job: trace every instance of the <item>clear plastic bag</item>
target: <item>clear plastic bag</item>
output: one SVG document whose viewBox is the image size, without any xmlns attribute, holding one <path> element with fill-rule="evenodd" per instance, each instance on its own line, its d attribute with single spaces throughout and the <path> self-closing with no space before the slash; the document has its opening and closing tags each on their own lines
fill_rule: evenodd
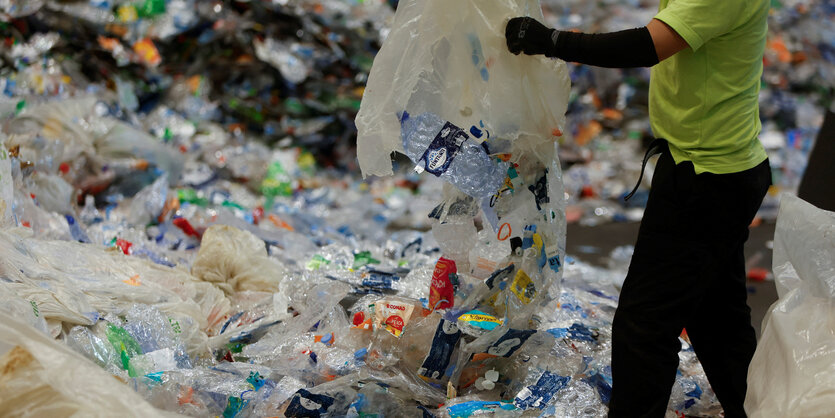
<svg viewBox="0 0 835 418">
<path fill-rule="evenodd" d="M 201 282 L 182 270 L 165 267 L 115 251 L 105 251 L 104 247 L 67 242 L 42 240 L 29 237 L 25 229 L 0 230 L 0 250 L 3 256 L 7 280 L 0 283 L 0 291 L 10 293 L 34 303 L 46 321 L 57 321 L 72 325 L 93 325 L 107 312 L 126 313 L 136 304 L 152 305 L 167 316 L 182 323 L 182 339 L 189 354 L 194 355 L 205 351 L 207 335 L 216 332 L 218 325 L 230 309 L 230 303 L 221 290 L 209 283 Z"/>
<path fill-rule="evenodd" d="M 287 272 L 280 262 L 268 256 L 264 242 L 250 232 L 241 230 L 231 226 L 219 225 L 210 227 L 203 236 L 200 249 L 192 267 L 192 274 L 201 279 L 212 283 L 222 289 L 228 294 L 241 290 L 277 291 L 281 282 Z"/>
<path fill-rule="evenodd" d="M 14 17 L 22 17 L 36 12 L 43 6 L 44 2 L 43 0 L 2 0 L 0 3 L 0 11 Z"/>
<path fill-rule="evenodd" d="M 439 132 L 444 123 L 449 123 L 470 138 L 467 143 L 479 144 L 485 141 L 490 149 L 498 149 L 495 139 L 515 140 L 523 134 L 546 138 L 561 134 L 569 89 L 568 75 L 563 62 L 530 56 L 513 56 L 506 48 L 505 26 L 509 18 L 529 14 L 542 22 L 542 14 L 537 0 L 491 1 L 468 0 L 454 5 L 442 0 L 407 0 L 399 2 L 391 32 L 375 60 L 356 122 L 358 130 L 358 157 L 364 175 L 392 175 L 390 156 L 394 151 L 408 154 L 401 139 L 401 121 L 406 114 L 428 120 L 437 120 L 440 125 L 421 123 L 423 127 L 433 126 L 431 136 Z M 470 173 L 475 183 L 484 182 L 483 173 Z"/>
<path fill-rule="evenodd" d="M 556 141 L 561 136 L 570 85 L 564 63 L 539 56 L 514 56 L 506 50 L 505 25 L 510 17 L 529 15 L 542 20 L 538 1 L 473 1 L 455 2 L 405 0 L 398 5 L 392 30 L 376 58 L 358 117 L 358 157 L 364 175 L 391 175 L 390 155 L 396 151 L 408 155 L 416 165 L 415 170 L 437 176 L 454 187 L 444 185 L 440 203 L 429 215 L 443 258 L 455 262 L 456 269 L 436 268 L 428 308 L 449 310 L 443 317 L 452 323 L 471 309 L 495 317 L 503 324 L 462 345 L 449 383 L 456 387 L 470 357 L 479 353 L 495 357 L 510 356 L 533 332 L 540 320 L 537 315 L 556 295 L 551 284 L 558 286 L 565 245 L 564 195 Z M 482 230 L 480 234 L 473 221 L 480 215 Z M 445 279 L 450 272 L 460 274 L 459 278 Z M 452 285 L 454 292 L 440 293 Z"/>
<path fill-rule="evenodd" d="M 779 298 L 765 318 L 761 337 L 749 368 L 748 389 L 745 405 L 746 412 L 752 417 L 793 417 L 832 416 L 835 412 L 835 312 L 835 213 L 822 210 L 796 197 L 783 194 L 775 234 L 773 267 Z"/>
<path fill-rule="evenodd" d="M 0 352 L 4 353 L 0 358 L 0 408 L 5 416 L 81 416 L 100 417 L 111 416 L 115 413 L 121 416 L 141 417 L 156 416 L 180 416 L 159 410 L 150 405 L 138 394 L 94 363 L 80 356 L 64 345 L 4 312 L 0 310 Z"/>
</svg>

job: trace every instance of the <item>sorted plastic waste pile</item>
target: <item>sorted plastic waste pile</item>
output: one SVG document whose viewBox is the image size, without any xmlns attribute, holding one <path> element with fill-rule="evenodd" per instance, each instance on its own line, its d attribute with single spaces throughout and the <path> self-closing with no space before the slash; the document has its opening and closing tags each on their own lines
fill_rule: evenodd
<svg viewBox="0 0 835 418">
<path fill-rule="evenodd" d="M 572 105 L 568 67 L 561 62 L 509 55 L 504 47 L 502 22 L 512 15 L 540 15 L 537 1 L 466 1 L 454 15 L 442 1 L 401 1 L 394 22 L 383 23 L 394 11 L 387 3 L 343 1 L 204 2 L 176 0 L 62 2 L 0 0 L 4 15 L 0 99 L 0 214 L 0 411 L 148 416 L 167 412 L 196 416 L 468 416 L 490 413 L 511 416 L 604 416 L 611 389 L 610 327 L 617 300 L 614 273 L 575 262 L 565 254 L 566 203 L 558 151 L 573 123 L 562 116 Z M 671 413 L 713 416 L 720 408 L 684 335 L 680 370 L 670 404 Z M 363 181 L 350 173 L 356 155 L 365 173 L 397 175 Z M 350 142 L 355 112 L 361 137 L 356 154 Z M 387 40 L 370 77 L 371 60 L 384 36 Z M 400 158 L 391 166 L 392 150 L 406 155 Z"/>
</svg>

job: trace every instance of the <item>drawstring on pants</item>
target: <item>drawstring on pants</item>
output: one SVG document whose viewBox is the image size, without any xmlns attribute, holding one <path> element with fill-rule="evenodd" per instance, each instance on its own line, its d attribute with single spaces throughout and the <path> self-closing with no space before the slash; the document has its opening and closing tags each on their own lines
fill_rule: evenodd
<svg viewBox="0 0 835 418">
<path fill-rule="evenodd" d="M 647 151 L 643 159 L 641 170 L 639 177 L 635 186 L 629 194 L 624 197 L 624 201 L 628 201 L 637 191 L 641 183 L 642 179 L 644 175 L 646 165 L 648 161 L 652 156 L 663 153 L 667 148 L 667 141 L 662 138 L 656 138 L 651 142 Z"/>
</svg>

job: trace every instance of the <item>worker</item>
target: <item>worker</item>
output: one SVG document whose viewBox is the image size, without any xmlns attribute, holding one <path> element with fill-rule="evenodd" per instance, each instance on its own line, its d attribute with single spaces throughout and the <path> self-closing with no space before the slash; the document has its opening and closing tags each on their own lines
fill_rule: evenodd
<svg viewBox="0 0 835 418">
<path fill-rule="evenodd" d="M 553 30 L 528 17 L 511 18 L 506 28 L 507 46 L 512 53 L 539 54 L 589 65 L 615 68 L 652 67 L 649 96 L 650 125 L 657 139 L 644 157 L 660 152 L 629 270 L 623 286 L 613 324 L 611 417 L 664 417 L 676 375 L 681 333 L 685 330 L 727 417 L 744 417 L 747 371 L 757 343 L 747 300 L 743 248 L 752 222 L 772 181 L 766 152 L 757 137 L 761 129 L 758 101 L 770 1 L 764 0 L 661 0 L 658 14 L 645 27 L 606 34 L 590 34 Z"/>
</svg>

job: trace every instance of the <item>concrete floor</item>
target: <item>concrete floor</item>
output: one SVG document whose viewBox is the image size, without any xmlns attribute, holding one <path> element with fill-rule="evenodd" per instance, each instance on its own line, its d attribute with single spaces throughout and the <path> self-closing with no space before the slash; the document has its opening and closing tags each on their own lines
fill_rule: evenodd
<svg viewBox="0 0 835 418">
<path fill-rule="evenodd" d="M 577 224 L 569 224 L 567 234 L 567 253 L 578 259 L 597 266 L 606 267 L 608 263 L 608 257 L 612 250 L 619 246 L 628 245 L 633 245 L 638 234 L 639 222 L 631 223 L 613 223 L 591 227 L 584 227 Z M 751 228 L 749 239 L 745 247 L 745 253 L 749 268 L 758 267 L 771 271 L 772 251 L 765 245 L 773 240 L 775 225 L 771 223 L 764 223 L 759 226 Z M 759 338 L 762 321 L 769 308 L 777 299 L 776 287 L 772 280 L 757 282 L 748 280 L 749 291 L 748 302 L 752 310 L 752 323 L 757 332 Z"/>
</svg>

